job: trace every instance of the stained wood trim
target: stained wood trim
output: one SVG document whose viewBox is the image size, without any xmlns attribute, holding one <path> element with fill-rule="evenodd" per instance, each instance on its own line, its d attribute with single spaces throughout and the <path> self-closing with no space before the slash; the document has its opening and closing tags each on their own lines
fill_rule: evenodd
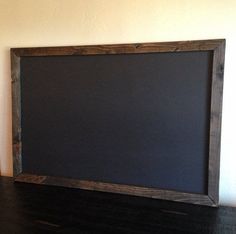
<svg viewBox="0 0 236 234">
<path fill-rule="evenodd" d="M 219 181 L 220 159 L 221 135 L 221 125 L 222 109 L 223 87 L 224 60 L 225 48 L 225 40 L 220 43 L 218 47 L 214 49 L 213 60 L 212 82 L 211 95 L 211 108 L 210 125 L 209 160 L 208 194 L 217 205 L 219 201 Z"/>
<path fill-rule="evenodd" d="M 12 131 L 13 153 L 13 175 L 15 176 L 22 172 L 22 158 L 21 131 L 21 101 L 20 74 L 20 57 L 18 56 L 11 50 L 11 71 L 12 93 Z"/>
<path fill-rule="evenodd" d="M 58 47 L 26 48 L 11 48 L 12 95 L 13 125 L 13 150 L 14 176 L 16 181 L 32 183 L 55 185 L 110 192 L 119 193 L 177 201 L 212 206 L 217 206 L 219 199 L 219 174 L 220 152 L 221 118 L 224 62 L 225 39 L 218 39 L 216 40 L 184 41 L 176 42 L 144 43 L 129 44 L 107 45 L 78 46 Z M 209 137 L 208 194 L 196 194 L 149 188 L 126 185 L 97 182 L 45 176 L 41 176 L 25 174 L 22 170 L 22 154 L 21 131 L 21 116 L 20 71 L 20 58 L 24 56 L 59 56 L 103 54 L 119 54 L 142 53 L 169 52 L 180 52 L 183 51 L 213 51 L 213 57 L 212 83 L 211 94 L 210 127 Z"/>
<path fill-rule="evenodd" d="M 192 51 L 198 51 L 213 50 L 219 46 L 224 40 L 220 39 L 216 40 L 210 40 L 188 41 L 169 42 L 147 43 L 125 44 L 101 45 L 79 46 L 52 47 L 46 47 L 24 48 L 13 48 L 12 51 L 18 56 L 47 56 L 70 55 L 84 55 L 107 54 L 118 54 L 141 53 L 146 53 L 165 52 L 169 52 Z"/>
<path fill-rule="evenodd" d="M 141 187 L 130 185 L 117 184 L 100 182 L 92 181 L 80 180 L 58 177 L 47 176 L 28 174 L 23 174 L 18 175 L 15 179 L 15 181 L 20 182 L 39 184 L 61 186 L 65 187 L 78 188 L 88 190 L 117 193 L 138 196 L 153 198 L 158 199 L 170 200 L 178 202 L 182 202 L 194 204 L 198 204 L 210 206 L 215 206 L 214 202 L 206 195 L 196 194 L 187 193 L 167 190 L 163 190 L 151 188 Z"/>
</svg>

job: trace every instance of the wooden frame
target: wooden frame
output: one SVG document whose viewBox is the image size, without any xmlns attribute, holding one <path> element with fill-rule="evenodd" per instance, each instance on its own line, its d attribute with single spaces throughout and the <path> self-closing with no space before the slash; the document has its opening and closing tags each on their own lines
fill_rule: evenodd
<svg viewBox="0 0 236 234">
<path fill-rule="evenodd" d="M 217 40 L 185 41 L 177 42 L 146 43 L 113 45 L 76 46 L 63 47 L 29 48 L 11 48 L 11 55 L 12 89 L 13 121 L 13 151 L 14 173 L 15 181 L 42 184 L 55 185 L 93 190 L 127 194 L 176 201 L 212 206 L 217 206 L 219 198 L 219 173 L 220 151 L 221 119 L 223 81 L 225 43 L 225 39 L 219 39 Z M 208 186 L 208 191 L 206 195 L 200 194 L 186 193 L 175 191 L 164 190 L 126 185 L 122 185 L 90 181 L 79 180 L 38 175 L 25 174 L 22 170 L 22 161 L 21 122 L 21 110 L 20 77 L 20 61 L 23 56 L 58 56 L 80 55 L 103 54 L 149 53 L 160 52 L 180 52 L 183 51 L 213 51 L 213 62 L 211 96 L 210 124 L 209 141 Z"/>
</svg>

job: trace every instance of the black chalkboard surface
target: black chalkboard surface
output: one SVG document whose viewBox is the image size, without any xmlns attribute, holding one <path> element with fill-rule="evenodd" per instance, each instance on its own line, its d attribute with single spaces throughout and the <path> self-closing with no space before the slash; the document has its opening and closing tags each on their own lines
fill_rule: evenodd
<svg viewBox="0 0 236 234">
<path fill-rule="evenodd" d="M 20 70 L 18 89 L 20 93 L 18 100 L 20 104 L 21 145 L 20 152 L 20 173 L 17 177 L 19 181 L 46 183 L 106 191 L 118 192 L 155 197 L 144 191 L 156 191 L 157 198 L 164 197 L 158 193 L 167 191 L 176 195 L 174 200 L 181 200 L 178 195 L 187 195 L 186 202 L 209 204 L 204 198 L 208 197 L 210 182 L 209 176 L 211 144 L 211 121 L 214 92 L 214 75 L 215 49 L 180 49 L 180 51 L 161 51 L 156 48 L 143 51 L 136 45 L 133 51 L 118 51 L 117 49 L 126 48 L 119 45 L 113 54 L 114 46 L 110 46 L 111 51 L 107 53 L 109 46 L 105 46 L 106 53 L 94 51 L 94 47 L 85 47 L 73 48 L 79 53 L 67 54 L 58 54 L 56 48 L 43 53 L 39 49 L 14 49 L 15 55 L 18 50 L 23 54 L 17 66 Z M 189 195 L 198 197 L 198 201 L 194 198 L 189 199 Z M 87 186 L 80 184 L 89 181 Z M 134 192 L 140 188 L 140 194 Z M 214 41 L 221 45 L 222 41 Z M 86 53 L 82 48 L 87 48 Z M 18 167 L 19 162 L 15 160 Z M 31 177 L 36 176 L 36 180 Z"/>
</svg>

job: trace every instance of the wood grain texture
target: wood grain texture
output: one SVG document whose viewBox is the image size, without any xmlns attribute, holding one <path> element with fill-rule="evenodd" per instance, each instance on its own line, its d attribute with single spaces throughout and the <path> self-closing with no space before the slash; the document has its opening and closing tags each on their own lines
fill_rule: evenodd
<svg viewBox="0 0 236 234">
<path fill-rule="evenodd" d="M 217 206 L 219 198 L 219 173 L 220 151 L 221 117 L 222 101 L 223 79 L 225 40 L 220 38 L 219 40 L 184 41 L 178 42 L 144 43 L 131 44 L 109 45 L 78 46 L 58 47 L 30 48 L 15 48 L 11 49 L 12 92 L 13 126 L 13 153 L 14 171 L 15 181 L 31 183 L 55 185 L 101 191 L 134 195 L 154 198 L 171 200 L 181 202 L 213 206 Z M 20 73 L 20 58 L 24 56 L 66 56 L 77 55 L 112 54 L 146 53 L 167 52 L 180 52 L 182 51 L 213 51 L 213 62 L 211 100 L 209 143 L 209 159 L 208 182 L 208 195 L 200 194 L 184 193 L 180 192 L 124 185 L 71 179 L 63 178 L 50 177 L 46 175 L 39 176 L 35 175 L 24 174 L 22 167 L 21 118 L 21 104 Z"/>
<path fill-rule="evenodd" d="M 67 234 L 72 234 L 81 233 L 86 234 L 97 233 L 150 234 L 236 234 L 236 208 L 219 206 L 217 209 L 211 207 L 195 205 L 141 197 L 76 189 L 70 189 L 62 187 L 20 183 L 13 183 L 13 179 L 8 177 L 0 177 L 0 234 L 40 234 L 45 233 L 56 234 L 60 233 Z"/>
<path fill-rule="evenodd" d="M 20 182 L 30 183 L 51 185 L 83 189 L 88 190 L 117 193 L 130 195 L 147 197 L 151 198 L 169 200 L 194 204 L 198 204 L 210 206 L 215 206 L 214 202 L 206 195 L 186 193 L 174 191 L 151 188 L 141 187 L 130 185 L 116 184 L 91 181 L 72 179 L 59 177 L 45 176 L 31 174 L 27 174 L 23 173 L 16 177 L 15 181 Z"/>
<path fill-rule="evenodd" d="M 20 57 L 16 56 L 16 55 L 11 49 L 11 71 L 12 91 L 12 120 L 13 150 L 13 175 L 15 176 L 20 173 L 21 173 L 22 169 L 22 155 L 21 150 L 22 152 L 21 137 L 21 97 L 20 92 L 21 94 L 20 81 Z"/>
<path fill-rule="evenodd" d="M 223 87 L 224 64 L 225 46 L 225 41 L 221 41 L 223 42 L 214 50 L 213 65 L 212 78 L 211 101 L 211 111 L 210 126 L 209 159 L 209 167 L 208 190 L 208 194 L 217 205 L 219 201 L 219 180 L 220 158 L 221 134 L 221 123 L 222 109 Z"/>
<path fill-rule="evenodd" d="M 24 48 L 13 48 L 12 51 L 18 56 L 55 56 L 62 55 L 66 56 L 75 55 L 83 55 L 106 54 L 118 54 L 141 53 L 145 53 L 166 52 L 170 52 L 193 51 L 198 51 L 213 50 L 219 46 L 224 40 L 221 39 L 217 40 L 210 40 L 188 41 L 169 42 L 147 43 L 125 44 L 101 45 L 79 46 L 52 47 L 46 47 Z"/>
</svg>

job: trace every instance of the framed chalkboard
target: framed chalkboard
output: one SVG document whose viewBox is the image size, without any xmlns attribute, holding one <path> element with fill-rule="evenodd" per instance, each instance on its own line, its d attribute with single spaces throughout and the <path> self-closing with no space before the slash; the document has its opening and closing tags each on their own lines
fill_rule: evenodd
<svg viewBox="0 0 236 234">
<path fill-rule="evenodd" d="M 217 206 L 218 200 L 221 115 L 225 40 L 212 40 L 112 45 L 76 46 L 40 48 L 11 48 L 13 112 L 13 156 L 15 181 L 54 185 L 134 195 L 213 206 Z"/>
</svg>

